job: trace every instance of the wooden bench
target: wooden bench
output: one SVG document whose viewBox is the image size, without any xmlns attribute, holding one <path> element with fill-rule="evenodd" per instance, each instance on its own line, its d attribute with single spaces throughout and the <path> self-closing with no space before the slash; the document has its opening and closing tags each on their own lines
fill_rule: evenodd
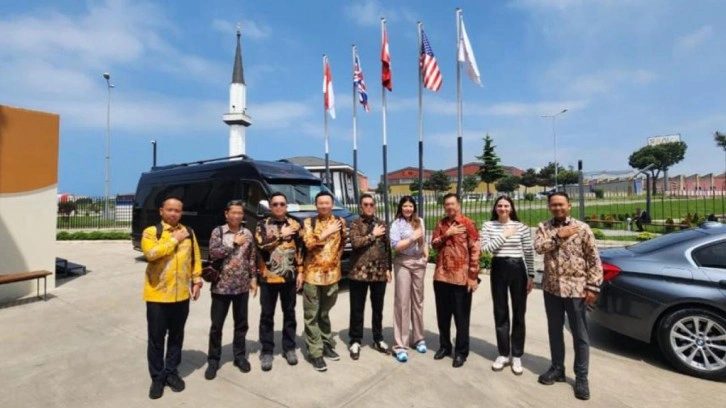
<svg viewBox="0 0 726 408">
<path fill-rule="evenodd" d="M 47 276 L 52 275 L 52 273 L 44 270 L 38 270 L 40 271 L 25 272 L 6 274 L 0 275 L 0 285 L 8 284 L 13 283 L 31 280 L 37 280 L 37 297 L 40 298 L 39 289 L 39 282 L 42 278 L 44 282 L 44 294 L 42 298 L 45 301 L 47 297 Z"/>
<path fill-rule="evenodd" d="M 80 271 L 84 276 L 86 273 L 86 266 L 79 264 L 74 263 L 62 258 L 56 257 L 56 274 L 62 274 L 67 275 L 74 271 Z"/>
</svg>

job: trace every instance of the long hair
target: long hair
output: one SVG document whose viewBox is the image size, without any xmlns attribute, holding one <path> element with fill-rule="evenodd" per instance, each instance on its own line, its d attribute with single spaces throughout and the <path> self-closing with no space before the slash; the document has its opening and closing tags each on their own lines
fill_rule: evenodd
<svg viewBox="0 0 726 408">
<path fill-rule="evenodd" d="M 498 204 L 501 200 L 505 200 L 509 203 L 511 207 L 511 211 L 509 217 L 512 221 L 519 221 L 519 219 L 516 212 L 515 205 L 512 199 L 508 196 L 502 195 L 495 200 L 493 206 L 492 210 L 491 221 L 496 221 L 500 218 L 497 213 L 496 208 Z"/>
<path fill-rule="evenodd" d="M 399 201 L 396 214 L 396 219 L 400 218 L 405 219 L 405 218 L 402 212 L 403 205 L 410 202 L 413 206 L 413 213 L 409 221 L 414 230 L 419 228 L 421 225 L 421 220 L 418 216 L 417 211 L 417 205 L 413 197 L 409 195 L 404 195 Z M 419 240 L 421 244 L 423 241 L 423 237 Z"/>
</svg>

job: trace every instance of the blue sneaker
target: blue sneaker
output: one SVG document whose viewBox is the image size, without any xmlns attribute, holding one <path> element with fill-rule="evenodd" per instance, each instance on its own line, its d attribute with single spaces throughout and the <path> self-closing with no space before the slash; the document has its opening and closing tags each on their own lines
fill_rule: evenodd
<svg viewBox="0 0 726 408">
<path fill-rule="evenodd" d="M 428 352 L 426 344 L 424 340 L 423 340 L 419 342 L 418 342 L 415 348 L 418 352 L 424 354 Z"/>
<path fill-rule="evenodd" d="M 408 361 L 408 355 L 406 351 L 404 350 L 399 350 L 397 351 L 396 352 L 396 358 L 398 361 L 403 363 Z"/>
</svg>

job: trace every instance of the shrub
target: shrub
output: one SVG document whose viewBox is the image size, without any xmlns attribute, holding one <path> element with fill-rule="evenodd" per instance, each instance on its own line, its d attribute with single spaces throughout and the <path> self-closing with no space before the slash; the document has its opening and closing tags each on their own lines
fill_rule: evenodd
<svg viewBox="0 0 726 408">
<path fill-rule="evenodd" d="M 595 238 L 601 240 L 605 239 L 606 237 L 606 236 L 600 229 L 596 228 L 592 228 L 592 232 Z"/>
<path fill-rule="evenodd" d="M 670 218 L 670 217 L 666 219 L 665 224 L 665 231 L 668 232 L 673 232 L 675 229 L 674 222 L 673 218 Z"/>
<path fill-rule="evenodd" d="M 437 252 L 434 248 L 430 248 L 429 251 L 428 263 L 436 263 L 437 257 Z"/>
<path fill-rule="evenodd" d="M 122 231 L 93 231 L 89 232 L 83 231 L 71 232 L 65 231 L 61 231 L 56 234 L 56 240 L 126 240 L 130 238 L 130 233 Z"/>
<path fill-rule="evenodd" d="M 602 189 L 595 189 L 594 191 L 596 199 L 603 199 L 604 197 L 604 190 Z"/>
<path fill-rule="evenodd" d="M 524 196 L 524 200 L 527 201 L 534 201 L 535 199 L 535 194 L 533 193 L 526 193 Z"/>
<path fill-rule="evenodd" d="M 657 237 L 657 235 L 653 233 L 647 232 L 640 232 L 636 237 L 637 240 L 640 241 L 646 241 Z"/>
<path fill-rule="evenodd" d="M 479 262 L 480 269 L 490 269 L 491 267 L 492 260 L 493 256 L 489 253 L 487 252 L 481 251 L 480 255 Z"/>
</svg>

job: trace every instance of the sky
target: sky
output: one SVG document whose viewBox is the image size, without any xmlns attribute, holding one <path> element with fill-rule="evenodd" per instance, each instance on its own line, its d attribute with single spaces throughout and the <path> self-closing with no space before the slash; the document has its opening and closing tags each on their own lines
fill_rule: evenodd
<svg viewBox="0 0 726 408">
<path fill-rule="evenodd" d="M 456 42 L 455 3 L 430 0 L 420 1 L 330 0 L 245 2 L 228 0 L 186 1 L 100 0 L 0 1 L 0 104 L 60 113 L 59 193 L 103 195 L 106 140 L 107 86 L 102 72 L 112 74 L 110 194 L 134 192 L 140 174 L 151 167 L 151 139 L 157 140 L 159 165 L 227 156 L 229 132 L 221 116 L 227 110 L 235 44 L 235 26 L 240 23 L 249 115 L 254 122 L 247 132 L 247 154 L 256 159 L 274 160 L 301 155 L 324 156 L 322 54 L 329 55 L 335 88 L 337 119 L 329 121 L 330 159 L 352 163 L 352 89 L 351 44 L 357 44 L 372 109 L 368 114 L 358 110 L 359 166 L 375 186 L 382 172 L 382 135 L 380 41 L 380 16 L 387 17 L 394 90 L 388 96 L 388 170 L 417 165 L 418 115 L 418 52 L 416 22 L 421 20 L 444 77 L 440 92 L 424 91 L 424 166 L 433 170 L 456 167 Z M 717 45 L 726 43 L 726 33 L 717 25 L 726 12 L 726 2 L 716 0 L 682 1 L 652 0 L 459 0 L 466 26 L 483 80 L 483 88 L 462 77 L 464 163 L 481 154 L 485 134 L 492 135 L 503 164 L 521 168 L 542 167 L 555 158 L 552 120 L 540 117 L 569 109 L 557 119 L 557 159 L 565 167 L 583 159 L 585 171 L 628 169 L 628 156 L 652 136 L 678 134 L 689 145 L 685 160 L 673 168 L 670 175 L 723 172 L 724 154 L 713 142 L 713 131 L 726 129 L 726 53 Z"/>
</svg>

